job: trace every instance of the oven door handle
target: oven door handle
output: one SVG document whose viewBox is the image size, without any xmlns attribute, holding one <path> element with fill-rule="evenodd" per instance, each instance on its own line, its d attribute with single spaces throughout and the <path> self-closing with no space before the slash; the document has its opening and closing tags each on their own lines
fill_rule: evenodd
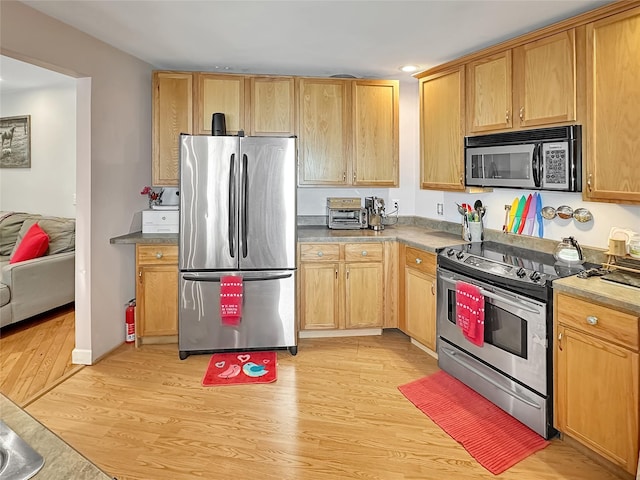
<svg viewBox="0 0 640 480">
<path fill-rule="evenodd" d="M 538 315 L 540 314 L 540 311 L 524 305 L 510 300 L 502 296 L 497 295 L 484 289 L 480 288 L 479 290 L 482 295 L 489 298 L 500 301 L 509 305 L 529 312 Z"/>
<path fill-rule="evenodd" d="M 503 296 L 498 295 L 483 288 L 479 287 L 480 294 L 488 298 L 490 298 L 531 313 L 538 315 L 542 314 L 540 311 L 529 306 L 518 303 Z M 457 281 L 440 275 L 440 279 L 444 282 L 455 286 Z"/>
<path fill-rule="evenodd" d="M 537 409 L 542 409 L 541 405 L 530 399 L 519 394 L 496 382 L 479 370 L 461 358 L 457 356 L 455 351 L 443 348 L 443 352 L 455 362 L 477 375 L 495 387 L 519 401 Z"/>
</svg>

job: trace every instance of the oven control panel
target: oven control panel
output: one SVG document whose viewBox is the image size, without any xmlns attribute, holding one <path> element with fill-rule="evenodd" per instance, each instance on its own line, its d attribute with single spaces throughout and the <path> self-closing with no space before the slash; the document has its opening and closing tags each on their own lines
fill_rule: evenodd
<svg viewBox="0 0 640 480">
<path fill-rule="evenodd" d="M 449 247 L 440 252 L 440 256 L 446 258 L 445 263 L 461 264 L 467 267 L 487 274 L 494 275 L 517 282 L 529 283 L 534 285 L 545 286 L 548 280 L 552 280 L 554 276 L 544 272 L 546 266 L 524 259 L 511 257 L 505 258 L 509 263 L 496 260 L 464 251 L 464 250 L 454 247 Z"/>
</svg>

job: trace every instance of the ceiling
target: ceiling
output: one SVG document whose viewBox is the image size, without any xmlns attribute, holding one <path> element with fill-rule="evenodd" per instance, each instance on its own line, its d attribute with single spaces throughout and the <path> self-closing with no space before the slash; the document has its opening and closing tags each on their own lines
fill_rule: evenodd
<svg viewBox="0 0 640 480">
<path fill-rule="evenodd" d="M 398 70 L 402 64 L 417 64 L 423 70 L 479 49 L 595 8 L 610 1 L 592 0 L 316 0 L 279 1 L 166 0 L 23 0 L 24 3 L 161 69 L 318 76 L 347 75 L 363 77 L 407 80 L 413 77 Z M 12 65 L 0 64 L 2 78 L 9 75 Z M 3 79 L 2 90 L 11 88 Z"/>
</svg>

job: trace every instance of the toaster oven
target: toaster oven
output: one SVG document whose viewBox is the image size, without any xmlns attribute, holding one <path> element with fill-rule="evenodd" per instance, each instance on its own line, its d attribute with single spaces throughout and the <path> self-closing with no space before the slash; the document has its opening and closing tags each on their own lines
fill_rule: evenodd
<svg viewBox="0 0 640 480">
<path fill-rule="evenodd" d="M 334 208 L 328 207 L 328 227 L 332 229 L 363 229 L 368 227 L 367 214 L 367 210 L 364 208 Z"/>
</svg>

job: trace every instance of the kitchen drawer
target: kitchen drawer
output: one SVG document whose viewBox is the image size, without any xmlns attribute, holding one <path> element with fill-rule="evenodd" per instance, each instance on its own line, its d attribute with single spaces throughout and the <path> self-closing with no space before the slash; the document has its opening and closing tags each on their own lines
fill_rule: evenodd
<svg viewBox="0 0 640 480">
<path fill-rule="evenodd" d="M 436 274 L 436 255 L 431 253 L 427 252 L 411 247 L 405 247 L 405 265 L 410 268 L 415 269 L 424 273 L 434 275 Z"/>
<path fill-rule="evenodd" d="M 621 345 L 626 346 L 637 351 L 639 342 L 639 317 L 570 296 L 558 293 L 556 298 L 557 318 L 558 322 L 587 334 Z"/>
<path fill-rule="evenodd" d="M 338 243 L 332 244 L 325 244 L 300 244 L 300 260 L 304 262 L 332 262 L 339 261 L 340 257 L 340 247 Z"/>
<path fill-rule="evenodd" d="M 137 258 L 139 264 L 178 264 L 178 245 L 143 245 L 137 244 Z"/>
<path fill-rule="evenodd" d="M 383 247 L 382 243 L 350 243 L 345 245 L 345 261 L 350 262 L 381 262 L 383 258 Z"/>
</svg>

